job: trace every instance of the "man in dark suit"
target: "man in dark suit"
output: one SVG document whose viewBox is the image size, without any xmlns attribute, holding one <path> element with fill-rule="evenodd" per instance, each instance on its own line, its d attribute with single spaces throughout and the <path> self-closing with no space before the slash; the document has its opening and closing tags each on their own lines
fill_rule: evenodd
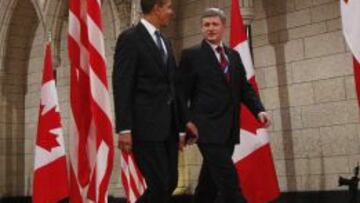
<svg viewBox="0 0 360 203">
<path fill-rule="evenodd" d="M 173 14 L 172 0 L 141 0 L 141 7 L 144 15 L 139 24 L 125 31 L 119 36 L 116 46 L 114 60 L 113 83 L 116 125 L 116 131 L 119 135 L 119 148 L 124 152 L 133 152 L 136 161 L 147 183 L 147 188 L 145 192 L 137 202 L 142 203 L 163 203 L 167 201 L 176 187 L 178 174 L 177 170 L 178 154 L 178 126 L 175 97 L 174 76 L 176 65 L 170 42 L 159 32 L 160 28 L 168 25 Z"/>
<path fill-rule="evenodd" d="M 238 53 L 232 49 L 225 46 L 222 41 L 225 29 L 226 19 L 224 13 L 220 9 L 214 8 L 210 8 L 205 11 L 201 20 L 202 31 L 204 38 L 202 43 L 193 47 L 183 50 L 179 70 L 177 73 L 179 96 L 182 117 L 181 122 L 182 129 L 189 128 L 198 140 L 197 143 L 203 158 L 198 184 L 195 191 L 194 199 L 196 203 L 208 203 L 215 202 L 216 199 L 224 203 L 242 203 L 246 202 L 239 187 L 237 173 L 232 160 L 232 155 L 235 144 L 239 142 L 239 133 L 240 103 L 245 104 L 254 115 L 267 127 L 270 123 L 270 118 L 269 114 L 265 112 L 264 108 L 259 98 L 247 81 L 245 71 Z"/>
</svg>

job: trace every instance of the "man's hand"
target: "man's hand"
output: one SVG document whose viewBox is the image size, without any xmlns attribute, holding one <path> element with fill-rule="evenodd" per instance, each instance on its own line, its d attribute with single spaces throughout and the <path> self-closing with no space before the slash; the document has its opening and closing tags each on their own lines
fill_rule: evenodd
<svg viewBox="0 0 360 203">
<path fill-rule="evenodd" d="M 193 122 L 189 121 L 186 125 L 187 132 L 185 133 L 187 133 L 186 137 L 187 135 L 187 140 L 186 140 L 188 145 L 192 145 L 192 144 L 196 143 L 199 137 L 198 130 L 196 126 Z"/>
<path fill-rule="evenodd" d="M 261 123 L 265 125 L 263 126 L 267 128 L 271 125 L 271 119 L 270 115 L 266 112 L 261 112 L 258 114 L 258 118 Z"/>
<path fill-rule="evenodd" d="M 131 152 L 132 148 L 132 134 L 130 133 L 121 133 L 120 135 L 119 133 L 119 138 L 118 145 L 119 149 L 125 152 Z"/>
<path fill-rule="evenodd" d="M 179 150 L 182 151 L 183 151 L 186 145 L 186 135 L 180 135 L 179 138 Z"/>
<path fill-rule="evenodd" d="M 197 128 L 194 123 L 190 122 L 189 121 L 186 125 L 186 132 L 179 135 L 179 150 L 182 151 L 187 146 L 185 145 L 190 145 L 195 144 L 198 138 L 198 132 Z"/>
</svg>

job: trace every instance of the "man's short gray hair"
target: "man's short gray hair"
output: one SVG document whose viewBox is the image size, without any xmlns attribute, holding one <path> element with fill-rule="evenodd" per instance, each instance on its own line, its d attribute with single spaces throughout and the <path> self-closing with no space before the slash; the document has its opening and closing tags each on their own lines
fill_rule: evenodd
<svg viewBox="0 0 360 203">
<path fill-rule="evenodd" d="M 206 8 L 201 17 L 201 20 L 208 17 L 219 17 L 224 24 L 226 24 L 226 16 L 224 12 L 224 11 L 218 8 Z"/>
</svg>

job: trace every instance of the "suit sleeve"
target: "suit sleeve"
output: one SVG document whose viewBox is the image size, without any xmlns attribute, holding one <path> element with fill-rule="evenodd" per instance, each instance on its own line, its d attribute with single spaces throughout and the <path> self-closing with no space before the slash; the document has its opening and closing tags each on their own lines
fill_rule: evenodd
<svg viewBox="0 0 360 203">
<path fill-rule="evenodd" d="M 134 41 L 128 33 L 122 33 L 119 37 L 116 45 L 114 59 L 113 76 L 112 74 L 113 86 L 114 99 L 115 117 L 115 129 L 118 134 L 121 131 L 128 130 L 132 130 L 133 112 L 133 107 L 132 106 L 133 102 L 135 82 L 136 72 L 136 67 L 137 55 L 136 48 L 134 44 Z"/>
<path fill-rule="evenodd" d="M 239 54 L 236 52 L 237 64 L 240 64 L 240 69 L 241 73 L 240 80 L 240 92 L 241 102 L 245 104 L 255 117 L 256 118 L 258 118 L 258 113 L 265 111 L 265 109 L 262 104 L 262 103 L 258 95 L 255 91 L 252 86 L 248 81 L 246 77 L 246 73 L 243 65 L 240 58 Z"/>
<path fill-rule="evenodd" d="M 180 132 L 185 132 L 185 126 L 188 121 L 191 121 L 191 114 L 189 110 L 188 105 L 191 99 L 191 95 L 192 95 L 195 87 L 195 83 L 196 77 L 195 71 L 190 62 L 190 56 L 188 52 L 189 51 L 183 50 L 185 51 L 182 51 L 180 63 L 179 67 L 176 72 L 176 86 L 178 105 L 179 109 L 178 110 L 179 114 L 180 126 Z"/>
</svg>

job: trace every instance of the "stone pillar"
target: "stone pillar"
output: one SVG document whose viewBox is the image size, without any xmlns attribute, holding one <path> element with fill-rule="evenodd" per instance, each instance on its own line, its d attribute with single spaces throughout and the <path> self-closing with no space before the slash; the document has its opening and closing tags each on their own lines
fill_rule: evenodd
<svg viewBox="0 0 360 203">
<path fill-rule="evenodd" d="M 253 0 L 239 0 L 239 4 L 241 9 L 241 13 L 244 21 L 245 26 L 250 25 L 254 18 L 255 17 L 254 8 Z"/>
<path fill-rule="evenodd" d="M 132 0 L 131 3 L 131 24 L 136 24 L 139 20 L 141 16 L 140 0 Z"/>
</svg>

